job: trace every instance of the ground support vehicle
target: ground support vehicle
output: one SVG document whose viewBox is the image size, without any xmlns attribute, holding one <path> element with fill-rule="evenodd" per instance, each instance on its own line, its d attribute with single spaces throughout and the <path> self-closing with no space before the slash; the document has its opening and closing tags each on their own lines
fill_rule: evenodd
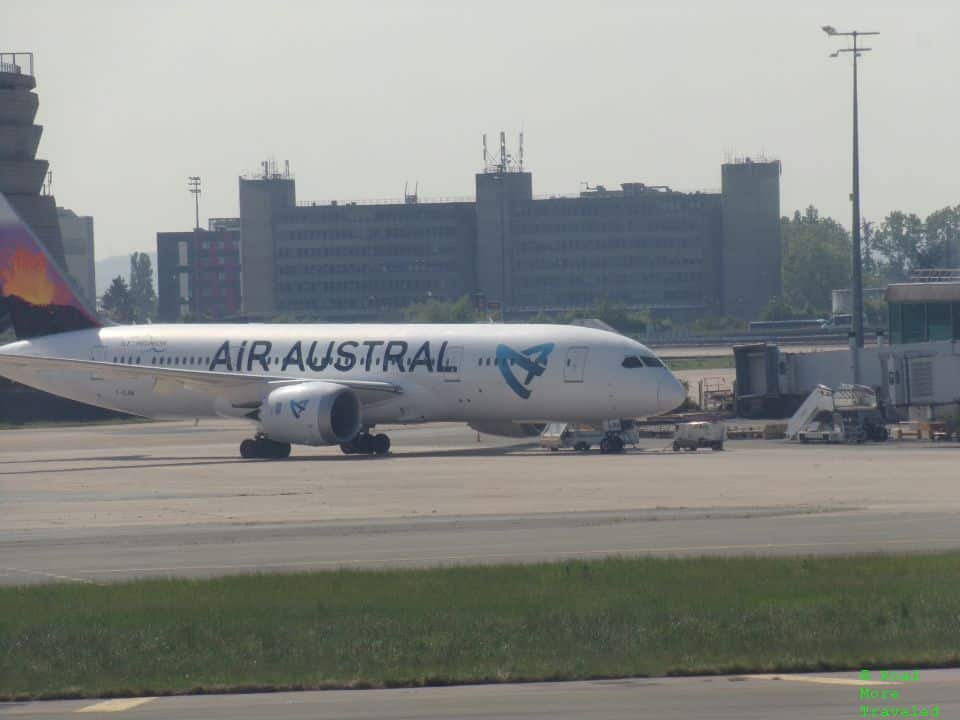
<svg viewBox="0 0 960 720">
<path fill-rule="evenodd" d="M 721 422 L 715 423 L 702 421 L 679 424 L 675 434 L 672 447 L 675 452 L 682 450 L 692 450 L 707 447 L 715 451 L 723 450 L 726 437 L 726 425 Z"/>
<path fill-rule="evenodd" d="M 640 438 L 635 424 L 629 420 L 605 421 L 602 425 L 575 423 L 549 423 L 541 434 L 540 439 L 541 447 L 556 451 L 562 448 L 568 448 L 585 453 L 597 445 L 603 453 L 620 453 L 628 445 L 636 446 Z"/>
<path fill-rule="evenodd" d="M 889 435 L 873 389 L 862 385 L 841 385 L 835 390 L 823 385 L 818 384 L 787 424 L 786 438 L 804 443 L 814 442 L 827 443 L 861 443 L 865 441 L 884 442 Z"/>
</svg>

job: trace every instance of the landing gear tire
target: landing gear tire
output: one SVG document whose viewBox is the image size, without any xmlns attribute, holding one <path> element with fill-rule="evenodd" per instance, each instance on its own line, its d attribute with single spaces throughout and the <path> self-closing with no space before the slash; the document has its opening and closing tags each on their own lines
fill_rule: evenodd
<svg viewBox="0 0 960 720">
<path fill-rule="evenodd" d="M 367 433 L 361 433 L 349 442 L 340 445 L 341 451 L 345 454 L 385 455 L 389 453 L 391 443 L 388 435 L 383 434 L 371 435 Z"/>
<path fill-rule="evenodd" d="M 240 446 L 240 453 L 242 458 L 247 459 L 252 459 L 258 457 L 255 440 L 250 439 L 244 439 Z"/>
<path fill-rule="evenodd" d="M 242 442 L 240 446 L 240 453 L 242 458 L 247 459 L 253 459 L 257 458 L 266 459 L 284 459 L 289 457 L 291 453 L 291 444 L 275 441 L 262 436 L 251 439 L 247 439 Z"/>
<path fill-rule="evenodd" d="M 602 438 L 600 445 L 601 452 L 607 454 L 619 453 L 623 451 L 624 447 L 624 444 L 620 436 L 612 435 Z"/>
<path fill-rule="evenodd" d="M 391 444 L 390 438 L 385 434 L 377 434 L 371 438 L 372 452 L 378 455 L 385 455 L 389 453 Z"/>
</svg>

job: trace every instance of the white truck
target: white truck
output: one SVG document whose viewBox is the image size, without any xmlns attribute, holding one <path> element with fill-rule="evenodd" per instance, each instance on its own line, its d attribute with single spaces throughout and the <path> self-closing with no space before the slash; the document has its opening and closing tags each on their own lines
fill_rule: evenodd
<svg viewBox="0 0 960 720">
<path fill-rule="evenodd" d="M 715 423 L 702 421 L 679 424 L 673 440 L 673 451 L 688 450 L 695 450 L 706 447 L 716 451 L 723 451 L 726 438 L 726 427 L 724 423 L 720 422 Z"/>
</svg>

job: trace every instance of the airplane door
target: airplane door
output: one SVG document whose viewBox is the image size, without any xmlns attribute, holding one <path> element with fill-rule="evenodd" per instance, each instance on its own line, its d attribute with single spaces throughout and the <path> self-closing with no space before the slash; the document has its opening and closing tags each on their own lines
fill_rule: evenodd
<svg viewBox="0 0 960 720">
<path fill-rule="evenodd" d="M 448 347 L 444 356 L 444 382 L 459 382 L 461 377 L 461 367 L 464 347 L 454 346 L 456 347 Z"/>
<path fill-rule="evenodd" d="M 91 348 L 89 360 L 93 361 L 102 362 L 106 362 L 106 348 L 100 344 Z M 92 369 L 91 372 L 90 379 L 96 381 L 103 381 L 104 377 L 97 369 Z"/>
<path fill-rule="evenodd" d="M 565 382 L 583 382 L 584 378 L 585 367 L 589 350 L 587 347 L 572 347 L 568 349 L 564 370 L 564 378 Z"/>
</svg>

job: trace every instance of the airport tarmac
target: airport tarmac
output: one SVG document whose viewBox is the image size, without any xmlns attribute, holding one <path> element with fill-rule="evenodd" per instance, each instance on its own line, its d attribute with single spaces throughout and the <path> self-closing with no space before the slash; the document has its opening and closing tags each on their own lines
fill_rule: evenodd
<svg viewBox="0 0 960 720">
<path fill-rule="evenodd" d="M 786 554 L 914 551 L 960 547 L 960 483 L 956 483 L 958 445 L 908 442 L 855 446 L 803 446 L 777 441 L 730 441 L 726 452 L 672 453 L 667 440 L 644 440 L 643 449 L 620 455 L 552 453 L 524 443 L 478 435 L 464 426 L 451 424 L 390 429 L 395 452 L 387 458 L 344 456 L 335 448 L 297 448 L 287 461 L 243 461 L 236 452 L 247 426 L 227 420 L 9 430 L 0 433 L 0 584 L 55 581 L 109 582 L 137 577 L 206 576 L 236 572 L 529 561 L 612 555 Z"/>
<path fill-rule="evenodd" d="M 960 670 L 919 670 L 919 680 L 907 683 L 861 682 L 855 673 L 696 677 L 394 689 L 194 696 L 16 703 L 0 703 L 0 710 L 6 717 L 39 720 L 72 717 L 79 713 L 115 713 L 138 720 L 243 719 L 275 718 L 289 720 L 348 718 L 379 718 L 383 720 L 476 718 L 566 720 L 586 718 L 612 720 L 644 718 L 733 720 L 778 718 L 782 720 L 837 720 L 865 716 L 862 711 L 885 708 L 938 710 L 934 717 L 953 718 L 960 714 Z M 897 691 L 898 699 L 880 699 L 881 691 Z M 862 688 L 879 696 L 861 700 Z"/>
</svg>

